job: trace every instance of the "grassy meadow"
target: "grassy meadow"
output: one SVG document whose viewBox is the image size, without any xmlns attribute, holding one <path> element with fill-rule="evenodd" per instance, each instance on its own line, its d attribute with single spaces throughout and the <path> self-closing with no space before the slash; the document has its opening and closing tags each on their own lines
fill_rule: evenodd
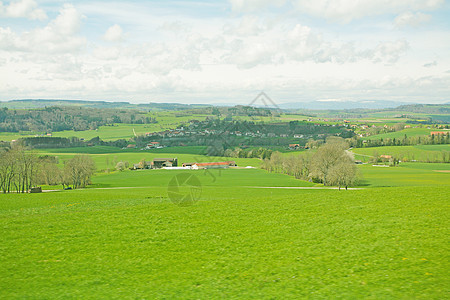
<svg viewBox="0 0 450 300">
<path fill-rule="evenodd" d="M 162 180 L 152 187 L 104 190 L 92 189 L 26 195 L 0 195 L 1 254 L 0 268 L 3 275 L 0 279 L 0 295 L 4 298 L 179 298 L 183 299 L 242 298 L 250 299 L 347 298 L 444 298 L 448 293 L 448 206 L 449 186 L 378 188 L 350 191 L 316 190 L 258 189 L 239 186 L 204 186 L 199 201 L 188 207 L 175 206 L 167 197 L 166 183 Z"/>
<path fill-rule="evenodd" d="M 258 168 L 262 162 L 258 159 L 209 157 L 202 155 L 203 147 L 177 147 L 145 151 L 131 150 L 121 151 L 112 147 L 77 148 L 40 150 L 38 154 L 58 155 L 60 163 L 78 153 L 87 151 L 96 163 L 98 171 L 92 180 L 92 185 L 85 189 L 62 191 L 60 186 L 46 188 L 60 191 L 37 194 L 0 194 L 0 273 L 0 298 L 47 298 L 194 299 L 240 298 L 249 299 L 349 298 L 390 299 L 396 298 L 441 299 L 448 295 L 449 271 L 448 223 L 450 190 L 450 164 L 402 163 L 397 167 L 359 166 L 362 178 L 359 189 L 339 191 L 281 174 L 269 173 Z M 240 167 L 252 166 L 257 168 L 233 168 L 222 170 L 149 170 L 104 172 L 123 159 L 135 164 L 143 158 L 150 160 L 157 157 L 178 157 L 179 162 L 235 160 Z M 197 190 L 196 202 L 188 206 L 174 205 L 168 191 L 168 183 L 179 174 L 195 175 L 201 185 Z M 440 147 L 422 146 L 415 151 L 436 151 Z M 191 192 L 189 186 L 182 186 L 179 191 L 183 195 Z"/>
<path fill-rule="evenodd" d="M 390 138 L 391 139 L 395 138 L 398 139 L 403 139 L 406 135 L 407 137 L 418 136 L 428 136 L 433 131 L 444 131 L 439 129 L 434 129 L 422 128 L 418 127 L 420 128 L 409 128 L 394 132 L 392 132 L 364 137 L 364 139 L 369 140 L 374 140 Z"/>
<path fill-rule="evenodd" d="M 130 165 L 139 163 L 143 158 L 147 161 L 151 161 L 156 158 L 177 158 L 180 167 L 182 163 L 195 162 L 205 162 L 228 161 L 235 161 L 238 166 L 244 167 L 248 166 L 259 167 L 262 162 L 261 160 L 254 158 L 243 158 L 221 157 L 212 157 L 195 153 L 202 153 L 204 148 L 200 147 L 178 147 L 181 148 L 186 148 L 184 153 L 175 153 L 168 148 L 158 149 L 146 151 L 133 150 L 121 152 L 114 152 L 114 150 L 108 153 L 101 150 L 107 148 L 98 148 L 94 147 L 90 148 L 86 147 L 87 151 L 85 154 L 89 154 L 96 164 L 96 165 L 98 171 L 111 170 L 113 171 L 118 161 L 128 161 Z M 77 151 L 76 148 L 68 148 L 63 152 L 56 152 L 54 149 L 38 151 L 38 155 L 46 155 L 57 156 L 61 167 L 63 166 L 64 161 L 68 160 L 80 152 L 64 152 L 67 151 Z M 161 151 L 165 149 L 169 149 L 168 152 Z M 111 147 L 106 147 L 109 148 L 115 148 Z"/>
<path fill-rule="evenodd" d="M 374 154 L 383 155 L 390 155 L 399 157 L 402 161 L 420 161 L 427 162 L 442 161 L 443 157 L 448 157 L 450 150 L 450 145 L 446 144 L 442 145 L 426 145 L 404 146 L 387 146 L 379 147 L 357 148 L 353 148 L 351 151 L 355 153 L 355 157 L 364 161 L 368 161 Z"/>
<path fill-rule="evenodd" d="M 88 130 L 78 131 L 70 130 L 54 132 L 52 133 L 54 137 L 66 137 L 64 138 L 74 137 L 83 138 L 87 140 L 97 137 L 105 141 L 108 141 L 122 139 L 129 139 L 137 135 L 143 135 L 148 132 L 157 132 L 169 129 L 174 129 L 181 124 L 190 120 L 194 119 L 202 121 L 209 115 L 169 112 L 163 111 L 165 112 L 152 112 L 148 113 L 148 116 L 156 118 L 159 123 L 145 124 L 126 124 L 118 123 L 108 126 L 101 126 L 95 130 Z M 0 141 L 9 141 L 23 137 L 33 137 L 38 134 L 43 134 L 43 132 L 28 132 L 16 133 L 0 132 Z"/>
</svg>

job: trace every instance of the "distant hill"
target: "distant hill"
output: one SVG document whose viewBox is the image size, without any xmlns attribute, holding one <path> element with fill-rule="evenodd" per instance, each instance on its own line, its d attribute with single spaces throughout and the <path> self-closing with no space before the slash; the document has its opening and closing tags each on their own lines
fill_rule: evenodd
<svg viewBox="0 0 450 300">
<path fill-rule="evenodd" d="M 400 102 L 379 100 L 375 101 L 341 101 L 327 100 L 325 101 L 297 102 L 293 103 L 285 103 L 278 106 L 283 109 L 295 109 L 318 110 L 336 110 L 359 109 L 380 109 L 395 108 L 402 105 L 408 105 L 408 103 Z"/>
<path fill-rule="evenodd" d="M 156 103 L 138 104 L 134 104 L 127 102 L 92 101 L 78 100 L 60 100 L 38 99 L 22 99 L 20 100 L 13 100 L 4 102 L 0 102 L 0 107 L 6 107 L 12 109 L 27 109 L 42 108 L 54 106 L 77 106 L 95 108 L 103 108 L 126 109 L 155 110 L 182 110 L 209 107 L 212 105 L 194 104 L 166 103 Z"/>
</svg>

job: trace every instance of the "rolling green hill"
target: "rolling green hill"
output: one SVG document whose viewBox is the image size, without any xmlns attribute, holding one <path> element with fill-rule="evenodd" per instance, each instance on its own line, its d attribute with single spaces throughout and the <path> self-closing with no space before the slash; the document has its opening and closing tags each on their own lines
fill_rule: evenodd
<svg viewBox="0 0 450 300">
<path fill-rule="evenodd" d="M 414 161 L 431 162 L 442 161 L 445 157 L 446 161 L 450 152 L 450 145 L 418 145 L 414 146 L 389 146 L 379 147 L 357 148 L 352 149 L 352 152 L 355 153 L 357 158 L 367 162 L 373 154 L 384 155 L 398 156 L 400 160 L 407 161 Z"/>
</svg>

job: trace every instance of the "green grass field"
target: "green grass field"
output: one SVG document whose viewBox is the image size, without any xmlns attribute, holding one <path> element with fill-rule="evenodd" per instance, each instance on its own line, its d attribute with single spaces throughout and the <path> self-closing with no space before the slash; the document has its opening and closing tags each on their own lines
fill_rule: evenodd
<svg viewBox="0 0 450 300">
<path fill-rule="evenodd" d="M 263 299 L 335 298 L 356 299 L 364 298 L 375 299 L 442 299 L 447 297 L 450 278 L 448 224 L 450 189 L 450 164 L 401 163 L 398 167 L 359 166 L 362 175 L 361 190 L 347 190 L 324 189 L 319 185 L 258 169 L 238 169 L 185 171 L 173 170 L 139 170 L 96 174 L 90 187 L 85 189 L 34 194 L 0 194 L 0 273 L 0 298 L 89 298 L 213 299 L 222 298 Z M 117 152 L 111 147 L 88 148 L 100 171 L 120 160 L 138 162 L 141 158 L 168 157 L 177 156 L 180 162 L 231 160 L 184 153 L 169 153 Z M 196 202 L 189 206 L 176 206 L 169 197 L 168 185 L 174 176 L 183 173 L 196 176 L 201 184 Z M 49 149 L 38 152 L 59 156 L 61 162 L 81 150 L 72 148 L 63 153 Z M 259 159 L 233 159 L 241 166 L 260 166 Z M 423 146 L 423 151 L 435 151 L 435 146 Z M 189 188 L 184 186 L 180 193 L 189 193 Z M 292 187 L 287 189 L 266 187 Z"/>
<path fill-rule="evenodd" d="M 152 112 L 147 114 L 157 119 L 158 123 L 150 124 L 115 124 L 112 126 L 101 126 L 95 130 L 73 131 L 73 130 L 53 132 L 53 137 L 73 137 L 84 138 L 86 141 L 95 137 L 100 137 L 103 141 L 108 141 L 120 139 L 128 139 L 134 137 L 134 134 L 139 135 L 143 135 L 148 132 L 157 132 L 175 128 L 181 124 L 190 120 L 194 119 L 202 121 L 209 115 L 195 114 L 185 114 L 173 112 Z M 42 134 L 42 132 L 34 132 L 12 133 L 0 132 L 0 141 L 9 141 L 23 137 L 33 137 L 37 134 Z"/>
<path fill-rule="evenodd" d="M 61 148 L 45 149 L 41 149 L 35 150 L 39 153 L 45 153 L 50 155 L 52 153 L 56 154 L 61 153 L 72 153 L 95 154 L 101 154 L 124 153 L 168 153 L 191 154 L 195 154 L 202 155 L 206 152 L 207 146 L 183 146 L 169 147 L 157 149 L 142 150 L 138 149 L 122 149 L 117 147 L 109 146 L 93 146 L 91 147 L 81 147 Z"/>
<path fill-rule="evenodd" d="M 51 149 L 40 150 L 36 153 L 40 155 L 49 155 L 58 157 L 60 165 L 62 166 L 64 161 L 68 160 L 78 153 L 85 153 L 90 155 L 96 164 L 96 166 L 99 171 L 108 169 L 113 170 L 119 161 L 128 161 L 130 164 L 137 163 L 143 159 L 147 161 L 151 161 L 156 158 L 178 158 L 178 164 L 193 162 L 206 162 L 229 161 L 235 161 L 240 166 L 244 167 L 248 166 L 259 167 L 261 163 L 261 160 L 254 158 L 211 157 L 195 153 L 202 153 L 204 148 L 202 147 L 172 147 L 175 148 L 182 149 L 181 151 L 177 151 L 171 148 L 156 149 L 147 151 L 131 150 L 127 150 L 119 152 L 115 152 L 119 148 L 109 147 L 85 147 L 83 148 Z M 174 153 L 177 152 L 187 152 L 185 153 Z M 85 150 L 87 152 L 81 152 Z"/>
<path fill-rule="evenodd" d="M 369 140 L 373 140 L 384 139 L 388 138 L 393 139 L 393 138 L 400 139 L 404 138 L 405 134 L 407 137 L 418 136 L 422 136 L 426 135 L 426 136 L 430 135 L 430 132 L 435 131 L 443 131 L 441 130 L 436 129 L 418 128 L 408 128 L 396 132 L 392 132 L 388 133 L 375 135 L 366 137 L 364 137 L 364 139 Z"/>
<path fill-rule="evenodd" d="M 351 151 L 356 154 L 355 158 L 365 161 L 369 160 L 374 153 L 378 153 L 378 155 L 391 155 L 399 157 L 402 160 L 409 161 L 414 160 L 427 162 L 442 161 L 443 155 L 448 158 L 448 153 L 450 150 L 450 145 L 446 144 L 447 145 L 427 145 L 405 146 L 387 146 L 379 147 L 357 148 L 353 148 Z"/>
<path fill-rule="evenodd" d="M 138 189 L 104 190 L 83 190 L 27 195 L 0 195 L 1 257 L 0 295 L 4 298 L 155 298 L 209 299 L 217 298 L 273 299 L 324 298 L 415 298 L 444 299 L 448 293 L 448 187 L 398 188 L 378 188 L 354 191 L 318 190 L 270 190 L 239 187 L 204 186 L 200 200 L 190 207 L 180 207 L 170 202 L 164 185 Z"/>
</svg>

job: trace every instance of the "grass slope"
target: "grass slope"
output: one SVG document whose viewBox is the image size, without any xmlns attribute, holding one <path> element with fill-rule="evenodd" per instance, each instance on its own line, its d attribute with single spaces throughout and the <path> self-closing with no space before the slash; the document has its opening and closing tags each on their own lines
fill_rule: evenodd
<svg viewBox="0 0 450 300">
<path fill-rule="evenodd" d="M 427 298 L 442 299 L 448 295 L 449 268 L 447 223 L 449 187 L 415 188 L 381 188 L 342 192 L 325 190 L 273 190 L 269 193 L 261 189 L 204 187 L 201 200 L 189 207 L 178 207 L 167 200 L 164 186 L 145 189 L 107 190 L 83 190 L 46 194 L 0 195 L 0 224 L 2 231 L 0 238 L 0 297 L 5 298 L 127 298 L 184 299 L 241 298 L 245 299 L 352 298 Z"/>
<path fill-rule="evenodd" d="M 171 152 L 170 148 L 165 148 L 161 150 L 168 149 L 169 153 L 156 151 L 137 151 L 133 150 L 114 153 L 103 152 L 99 150 L 100 153 L 88 153 L 95 162 L 98 170 L 104 170 L 109 169 L 113 171 L 118 161 L 127 161 L 131 164 L 138 163 L 143 159 L 147 161 L 151 161 L 156 158 L 178 158 L 178 163 L 181 167 L 181 163 L 194 162 L 206 162 L 229 161 L 234 161 L 241 167 L 250 166 L 259 167 L 262 162 L 260 159 L 252 158 L 242 158 L 222 157 L 208 156 L 195 154 L 195 152 L 202 153 L 200 148 L 191 148 L 185 151 L 191 153 L 175 153 Z M 58 152 L 53 152 L 56 150 L 44 150 L 37 152 L 41 155 L 48 155 L 57 156 L 62 167 L 63 162 L 71 158 L 78 153 L 76 152 L 68 153 Z M 71 148 L 73 150 L 78 152 L 77 148 Z"/>
<path fill-rule="evenodd" d="M 101 126 L 95 130 L 76 131 L 72 130 L 53 132 L 53 137 L 74 137 L 83 138 L 87 140 L 91 139 L 95 137 L 100 137 L 103 141 L 108 141 L 120 139 L 129 139 L 133 137 L 135 132 L 138 135 L 143 135 L 148 132 L 157 132 L 175 128 L 181 124 L 193 119 L 200 120 L 206 119 L 207 115 L 197 114 L 185 114 L 173 112 L 155 112 L 153 113 L 149 113 L 148 115 L 157 119 L 158 123 L 150 124 L 115 124 L 111 126 Z M 32 137 L 37 134 L 41 134 L 42 132 L 37 133 L 33 132 L 11 133 L 0 132 L 0 141 L 9 141 L 23 137 Z"/>
<path fill-rule="evenodd" d="M 431 164 L 423 163 L 402 163 L 398 166 L 394 167 L 380 167 L 369 165 L 364 165 L 360 166 L 362 179 L 359 185 L 369 187 L 388 187 L 411 186 L 441 186 L 446 183 L 449 188 L 450 178 L 450 165 L 442 163 L 443 164 L 435 163 Z"/>
<path fill-rule="evenodd" d="M 400 139 L 404 138 L 406 134 L 407 137 L 418 136 L 431 135 L 429 134 L 433 131 L 443 131 L 441 130 L 434 129 L 420 128 L 407 128 L 409 129 L 405 129 L 398 131 L 381 134 L 365 137 L 364 138 L 364 139 L 369 140 L 375 140 L 383 138 L 384 139 L 388 138 L 393 139 L 393 138 Z"/>
<path fill-rule="evenodd" d="M 450 145 L 426 145 L 404 146 L 387 146 L 379 147 L 357 148 L 353 148 L 352 152 L 356 154 L 356 158 L 366 161 L 377 152 L 379 156 L 380 155 L 393 155 L 398 157 L 402 160 L 407 160 L 428 161 L 432 162 L 435 161 L 442 160 L 443 154 L 447 157 L 450 150 Z"/>
</svg>

